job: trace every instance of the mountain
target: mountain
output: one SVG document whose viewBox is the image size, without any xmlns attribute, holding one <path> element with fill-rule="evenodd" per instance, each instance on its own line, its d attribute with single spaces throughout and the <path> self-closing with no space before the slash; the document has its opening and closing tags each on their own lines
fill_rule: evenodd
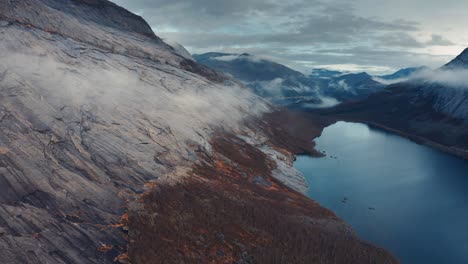
<svg viewBox="0 0 468 264">
<path fill-rule="evenodd" d="M 383 89 L 384 85 L 374 80 L 374 78 L 366 73 L 352 74 L 345 74 L 341 72 L 324 69 L 313 69 L 310 75 L 307 76 L 284 65 L 246 53 L 242 54 L 233 54 L 212 52 L 193 56 L 196 61 L 233 77 L 241 81 L 249 87 L 258 95 L 269 100 L 275 104 L 291 108 L 298 109 L 320 108 L 334 106 L 340 101 L 345 101 L 361 99 L 377 91 Z"/>
<path fill-rule="evenodd" d="M 168 39 L 163 39 L 164 43 L 165 43 L 171 47 L 172 47 L 175 52 L 186 59 L 194 61 L 194 60 L 191 54 L 179 43 L 175 41 Z"/>
<path fill-rule="evenodd" d="M 459 55 L 454 59 L 444 66 L 443 68 L 448 69 L 461 69 L 459 68 L 467 69 L 468 67 L 468 48 L 467 48 Z"/>
<path fill-rule="evenodd" d="M 195 60 L 200 63 L 227 74 L 241 81 L 253 90 L 259 96 L 269 99 L 276 104 L 283 105 L 297 104 L 305 101 L 317 104 L 321 103 L 320 97 L 317 91 L 317 83 L 303 74 L 288 67 L 281 64 L 246 53 L 242 54 L 235 54 L 210 52 L 209 53 L 194 55 Z"/>
<path fill-rule="evenodd" d="M 286 79 L 299 79 L 305 76 L 301 73 L 291 69 L 283 65 L 246 53 L 240 54 L 216 53 L 208 53 L 193 56 L 199 62 L 220 70 L 227 73 L 240 80 L 244 80 L 248 82 L 259 81 L 269 81 L 277 78 Z"/>
<path fill-rule="evenodd" d="M 330 78 L 337 77 L 344 74 L 343 72 L 332 70 L 318 68 L 316 69 L 312 69 L 311 74 L 310 72 L 310 77 L 317 78 L 329 79 Z"/>
<path fill-rule="evenodd" d="M 328 83 L 322 87 L 321 91 L 324 95 L 335 98 L 340 101 L 344 101 L 357 100 L 362 99 L 367 97 L 371 94 L 375 93 L 383 89 L 385 85 L 379 82 L 375 81 L 373 77 L 366 73 L 357 73 L 355 74 L 346 74 L 330 79 Z"/>
<path fill-rule="evenodd" d="M 464 59 L 467 54 L 465 50 L 462 54 L 440 69 L 426 72 L 408 80 L 390 85 L 382 91 L 374 94 L 361 101 L 344 104 L 332 109 L 322 111 L 322 115 L 332 119 L 365 122 L 395 132 L 419 142 L 423 143 L 464 158 L 468 158 L 468 73 Z"/>
<path fill-rule="evenodd" d="M 380 76 L 377 76 L 382 79 L 391 81 L 398 80 L 403 80 L 408 78 L 412 75 L 419 73 L 423 71 L 429 70 L 431 69 L 425 66 L 420 66 L 422 67 L 417 67 L 407 68 L 401 69 L 392 74 Z"/>
<path fill-rule="evenodd" d="M 307 188 L 305 178 L 293 168 L 294 153 L 317 154 L 310 139 L 320 134 L 320 124 L 310 122 L 302 115 L 273 107 L 234 80 L 187 58 L 157 37 L 143 19 L 108 1 L 102 0 L 1 0 L 0 5 L 0 181 L 0 263 L 225 263 L 399 263 L 389 253 L 360 240 L 354 232 L 334 214 L 303 195 Z"/>
</svg>

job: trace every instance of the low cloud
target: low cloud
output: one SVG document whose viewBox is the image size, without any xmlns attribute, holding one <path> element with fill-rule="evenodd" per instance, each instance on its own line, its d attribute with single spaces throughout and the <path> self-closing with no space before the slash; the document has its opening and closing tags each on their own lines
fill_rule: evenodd
<svg viewBox="0 0 468 264">
<path fill-rule="evenodd" d="M 210 59 L 221 61 L 225 61 L 227 62 L 235 60 L 246 60 L 250 62 L 256 63 L 264 61 L 265 59 L 258 56 L 251 55 L 247 55 L 241 54 L 242 55 L 234 54 L 233 55 L 219 56 L 213 57 Z"/>
<path fill-rule="evenodd" d="M 433 83 L 437 83 L 454 88 L 461 88 L 468 89 L 468 69 L 453 69 L 449 70 L 439 69 L 437 70 L 425 70 L 414 75 L 412 77 L 413 80 L 426 81 Z"/>
<path fill-rule="evenodd" d="M 161 127 L 168 127 L 181 139 L 193 140 L 217 127 L 225 129 L 236 129 L 245 117 L 259 115 L 269 110 L 268 106 L 250 91 L 235 84 L 228 86 L 210 83 L 202 77 L 196 78 L 189 74 L 185 78 L 183 72 L 166 73 L 165 71 L 142 69 L 127 67 L 136 65 L 118 56 L 99 65 L 94 62 L 81 59 L 78 63 L 64 63 L 54 57 L 29 54 L 10 53 L 6 50 L 0 50 L 3 62 L 0 66 L 0 70 L 5 76 L 0 83 L 1 87 L 21 87 L 21 94 L 27 93 L 48 103 L 42 103 L 35 101 L 41 108 L 51 104 L 56 109 L 63 107 L 68 107 L 79 113 L 80 109 L 91 109 L 101 118 L 105 118 L 105 122 L 111 122 L 113 118 L 113 113 L 119 113 L 130 118 L 144 115 L 146 119 L 159 123 Z"/>
<path fill-rule="evenodd" d="M 385 79 L 378 77 L 373 77 L 373 80 L 379 82 L 383 84 L 388 85 L 392 84 L 406 81 L 412 78 L 412 76 L 409 76 L 409 77 L 394 79 Z"/>
<path fill-rule="evenodd" d="M 321 103 L 316 104 L 314 103 L 307 103 L 301 104 L 301 107 L 312 109 L 330 108 L 340 104 L 340 103 L 341 102 L 334 98 L 324 96 L 320 96 Z"/>
<path fill-rule="evenodd" d="M 440 35 L 434 34 L 433 34 L 428 42 L 426 42 L 427 45 L 436 46 L 451 46 L 456 45 L 455 43 L 451 41 Z"/>
</svg>

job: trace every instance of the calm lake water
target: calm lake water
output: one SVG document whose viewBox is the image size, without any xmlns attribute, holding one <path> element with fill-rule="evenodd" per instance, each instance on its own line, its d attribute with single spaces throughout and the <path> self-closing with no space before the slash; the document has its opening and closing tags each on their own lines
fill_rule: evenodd
<svg viewBox="0 0 468 264">
<path fill-rule="evenodd" d="M 308 196 L 333 211 L 355 229 L 361 238 L 390 250 L 404 264 L 468 264 L 468 162 L 415 143 L 399 136 L 370 128 L 364 124 L 340 122 L 325 129 L 322 136 L 316 140 L 318 150 L 326 152 L 327 158 L 298 157 L 295 165 L 306 177 L 310 186 Z"/>
</svg>

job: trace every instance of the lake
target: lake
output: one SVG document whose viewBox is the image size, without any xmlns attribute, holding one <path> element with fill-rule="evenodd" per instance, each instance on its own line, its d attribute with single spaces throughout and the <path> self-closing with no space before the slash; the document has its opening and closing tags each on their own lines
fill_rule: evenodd
<svg viewBox="0 0 468 264">
<path fill-rule="evenodd" d="M 295 163 L 296 168 L 304 174 L 310 185 L 308 196 L 333 211 L 341 218 L 352 226 L 361 238 L 389 250 L 404 264 L 459 264 L 468 263 L 468 161 L 457 158 L 384 131 L 371 128 L 364 124 L 340 122 L 325 129 L 321 137 L 316 139 L 317 149 L 326 152 L 327 157 L 319 158 L 300 156 Z"/>
</svg>

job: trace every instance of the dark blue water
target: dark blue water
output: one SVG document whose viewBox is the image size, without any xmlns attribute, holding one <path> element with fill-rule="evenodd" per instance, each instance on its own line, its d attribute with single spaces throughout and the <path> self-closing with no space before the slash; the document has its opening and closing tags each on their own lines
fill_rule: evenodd
<svg viewBox="0 0 468 264">
<path fill-rule="evenodd" d="M 322 136 L 316 140 L 318 150 L 325 151 L 328 157 L 322 158 L 299 157 L 295 165 L 306 177 L 310 185 L 309 196 L 334 212 L 352 226 L 362 238 L 389 250 L 400 259 L 403 264 L 468 264 L 468 162 L 415 143 L 404 138 L 378 130 L 372 129 L 363 124 L 340 122 L 325 129 Z"/>
</svg>

